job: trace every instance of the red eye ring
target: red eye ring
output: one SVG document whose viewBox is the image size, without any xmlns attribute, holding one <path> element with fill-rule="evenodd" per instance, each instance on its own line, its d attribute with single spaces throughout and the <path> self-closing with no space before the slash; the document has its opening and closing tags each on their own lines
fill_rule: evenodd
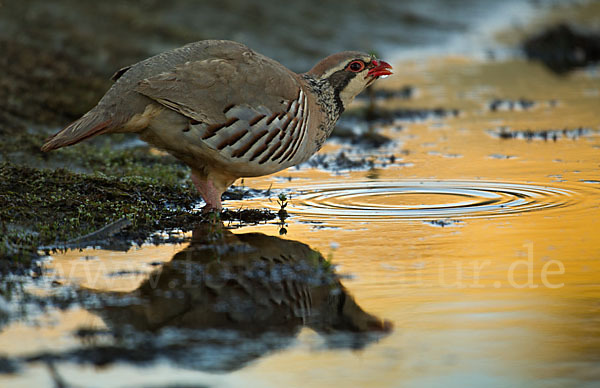
<svg viewBox="0 0 600 388">
<path fill-rule="evenodd" d="M 365 69 L 365 64 L 363 61 L 357 60 L 353 60 L 355 61 L 350 62 L 347 67 L 347 70 L 354 72 L 359 72 Z"/>
</svg>

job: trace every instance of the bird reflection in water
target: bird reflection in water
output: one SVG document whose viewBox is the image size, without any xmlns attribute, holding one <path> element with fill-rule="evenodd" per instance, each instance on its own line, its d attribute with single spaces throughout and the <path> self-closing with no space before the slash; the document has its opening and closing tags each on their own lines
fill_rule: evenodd
<svg viewBox="0 0 600 388">
<path fill-rule="evenodd" d="M 303 243 L 257 233 L 234 234 L 221 226 L 204 226 L 195 230 L 190 245 L 175 255 L 172 260 L 153 272 L 135 291 L 128 293 L 94 293 L 101 305 L 93 309 L 105 322 L 118 348 L 111 347 L 111 354 L 99 358 L 112 357 L 123 360 L 147 360 L 158 356 L 167 358 L 189 368 L 217 371 L 225 371 L 239 369 L 252 360 L 289 345 L 304 326 L 322 335 L 324 347 L 361 349 L 391 331 L 392 325 L 364 311 L 343 286 L 333 268 L 319 253 Z"/>
</svg>

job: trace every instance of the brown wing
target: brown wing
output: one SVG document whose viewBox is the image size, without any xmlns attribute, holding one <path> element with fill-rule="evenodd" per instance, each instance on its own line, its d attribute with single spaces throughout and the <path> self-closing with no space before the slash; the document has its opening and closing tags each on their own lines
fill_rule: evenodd
<svg viewBox="0 0 600 388">
<path fill-rule="evenodd" d="M 211 47 L 197 60 L 193 60 L 177 65 L 171 70 L 141 80 L 134 90 L 194 120 L 211 125 L 226 122 L 224 111 L 233 106 L 243 105 L 258 108 L 265 108 L 272 113 L 284 111 L 289 101 L 297 97 L 299 86 L 296 75 L 277 62 L 255 52 L 242 45 L 232 48 L 228 45 Z"/>
<path fill-rule="evenodd" d="M 190 118 L 190 125 L 185 137 L 191 140 L 200 140 L 223 156 L 266 168 L 270 166 L 276 169 L 291 165 L 306 135 L 308 123 L 307 99 L 293 73 L 275 61 L 247 49 L 219 56 L 215 55 L 201 60 L 186 62 L 173 70 L 142 80 L 135 90 L 140 93 L 181 114 Z"/>
</svg>

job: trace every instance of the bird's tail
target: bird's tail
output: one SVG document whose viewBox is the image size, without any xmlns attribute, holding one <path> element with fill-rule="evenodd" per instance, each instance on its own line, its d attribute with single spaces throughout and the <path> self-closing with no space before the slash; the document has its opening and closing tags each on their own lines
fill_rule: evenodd
<svg viewBox="0 0 600 388">
<path fill-rule="evenodd" d="M 46 152 L 63 147 L 75 144 L 84 140 L 109 131 L 114 127 L 112 119 L 105 116 L 103 116 L 92 110 L 57 133 L 47 138 L 44 144 L 41 148 L 42 151 Z"/>
</svg>

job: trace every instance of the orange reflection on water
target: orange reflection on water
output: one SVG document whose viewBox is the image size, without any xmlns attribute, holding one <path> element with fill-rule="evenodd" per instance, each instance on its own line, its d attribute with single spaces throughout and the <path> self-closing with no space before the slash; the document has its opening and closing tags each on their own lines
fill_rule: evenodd
<svg viewBox="0 0 600 388">
<path fill-rule="evenodd" d="M 363 171 L 336 173 L 313 169 L 287 170 L 276 176 L 244 180 L 252 188 L 283 190 L 291 197 L 286 239 L 297 240 L 331 258 L 339 273 L 353 276 L 341 281 L 364 310 L 395 323 L 394 333 L 358 352 L 325 347 L 323 338 L 307 328 L 300 332 L 294 344 L 282 351 L 266 354 L 246 367 L 219 377 L 222 385 L 243 381 L 249 386 L 326 387 L 341 383 L 351 386 L 577 386 L 600 381 L 600 222 L 600 118 L 598 114 L 600 81 L 597 75 L 581 71 L 559 79 L 537 65 L 522 62 L 482 63 L 459 58 L 395 65 L 395 74 L 384 86 L 392 89 L 410 83 L 419 91 L 413 100 L 385 102 L 387 107 L 437 107 L 458 108 L 460 115 L 381 127 L 381 131 L 395 140 L 393 148 L 376 151 L 359 151 L 358 157 L 396 156 L 396 163 Z M 50 265 L 64 282 L 75 282 L 94 289 L 131 291 L 140 285 L 154 262 L 167 262 L 186 245 L 138 248 L 125 253 L 92 250 L 56 255 Z M 581 136 L 561 135 L 555 140 L 501 139 L 493 135 L 499 131 L 570 129 L 587 128 Z M 534 102 L 532 108 L 490 111 L 489 101 L 498 98 L 510 100 L 525 98 Z M 279 207 L 274 198 L 226 202 L 225 207 Z M 233 233 L 260 232 L 277 237 L 280 228 L 273 224 L 243 227 Z M 55 333 L 69 332 L 73 320 L 84 322 L 90 318 L 73 314 L 60 317 Z M 3 348 L 31 332 L 16 333 L 9 328 L 0 337 Z M 351 157 L 352 146 L 327 145 L 325 153 L 345 149 Z M 132 276 L 108 276 L 129 269 Z M 94 260 L 80 260 L 84 255 L 95 256 Z M 166 370 L 176 375 L 177 365 Z"/>
</svg>

